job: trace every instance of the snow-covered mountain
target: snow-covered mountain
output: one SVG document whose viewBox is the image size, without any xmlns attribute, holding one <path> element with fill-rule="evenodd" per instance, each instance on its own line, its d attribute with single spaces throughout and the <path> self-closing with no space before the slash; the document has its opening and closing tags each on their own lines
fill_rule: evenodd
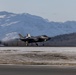
<svg viewBox="0 0 76 75">
<path fill-rule="evenodd" d="M 68 21 L 63 23 L 61 22 L 51 22 L 45 19 L 44 19 L 41 17 L 33 15 L 27 13 L 17 14 L 4 11 L 0 12 L 0 39 L 4 39 L 2 38 L 6 39 L 10 38 L 9 39 L 18 37 L 18 33 L 22 33 L 20 34 L 25 35 L 28 33 L 30 33 L 32 35 L 43 35 L 54 36 L 62 34 L 66 34 L 76 32 L 76 21 Z"/>
</svg>

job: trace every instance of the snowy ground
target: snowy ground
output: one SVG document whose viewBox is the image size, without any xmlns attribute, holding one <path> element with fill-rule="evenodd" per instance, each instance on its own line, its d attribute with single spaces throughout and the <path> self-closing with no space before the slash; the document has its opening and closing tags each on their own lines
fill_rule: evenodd
<svg viewBox="0 0 76 75">
<path fill-rule="evenodd" d="M 76 48 L 74 47 L 0 47 L 0 64 L 17 64 L 32 65 L 74 65 L 75 67 L 76 63 Z"/>
</svg>

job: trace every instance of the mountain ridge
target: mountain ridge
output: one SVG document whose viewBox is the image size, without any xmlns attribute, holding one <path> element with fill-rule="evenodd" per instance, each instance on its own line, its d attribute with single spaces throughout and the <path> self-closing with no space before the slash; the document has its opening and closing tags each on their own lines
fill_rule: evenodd
<svg viewBox="0 0 76 75">
<path fill-rule="evenodd" d="M 47 35 L 51 37 L 63 34 L 67 34 L 71 33 L 76 32 L 76 21 L 72 21 L 60 22 L 55 22 L 44 19 L 42 17 L 33 15 L 26 13 L 19 14 L 18 14 L 4 11 L 0 12 L 0 39 L 6 39 L 7 37 L 7 40 L 9 36 L 11 40 L 13 38 L 15 37 L 16 39 L 18 37 L 18 33 L 20 33 L 25 36 L 28 32 L 29 33 L 34 36 L 41 35 Z"/>
</svg>

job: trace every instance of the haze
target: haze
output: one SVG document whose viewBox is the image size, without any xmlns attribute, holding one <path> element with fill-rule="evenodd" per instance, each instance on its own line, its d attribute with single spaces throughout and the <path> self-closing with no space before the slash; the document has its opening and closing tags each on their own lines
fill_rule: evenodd
<svg viewBox="0 0 76 75">
<path fill-rule="evenodd" d="M 66 21 L 70 20 L 68 21 L 76 20 L 76 0 L 0 0 L 0 11 L 5 11 L 17 13 L 27 13 L 43 17 L 43 18 L 48 19 L 51 21 L 62 22 Z"/>
</svg>

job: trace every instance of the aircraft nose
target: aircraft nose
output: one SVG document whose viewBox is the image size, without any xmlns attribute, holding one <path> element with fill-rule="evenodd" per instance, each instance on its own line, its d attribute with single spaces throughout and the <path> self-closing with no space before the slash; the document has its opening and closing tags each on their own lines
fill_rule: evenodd
<svg viewBox="0 0 76 75">
<path fill-rule="evenodd" d="M 50 40 L 52 38 L 50 37 L 47 39 Z"/>
</svg>

